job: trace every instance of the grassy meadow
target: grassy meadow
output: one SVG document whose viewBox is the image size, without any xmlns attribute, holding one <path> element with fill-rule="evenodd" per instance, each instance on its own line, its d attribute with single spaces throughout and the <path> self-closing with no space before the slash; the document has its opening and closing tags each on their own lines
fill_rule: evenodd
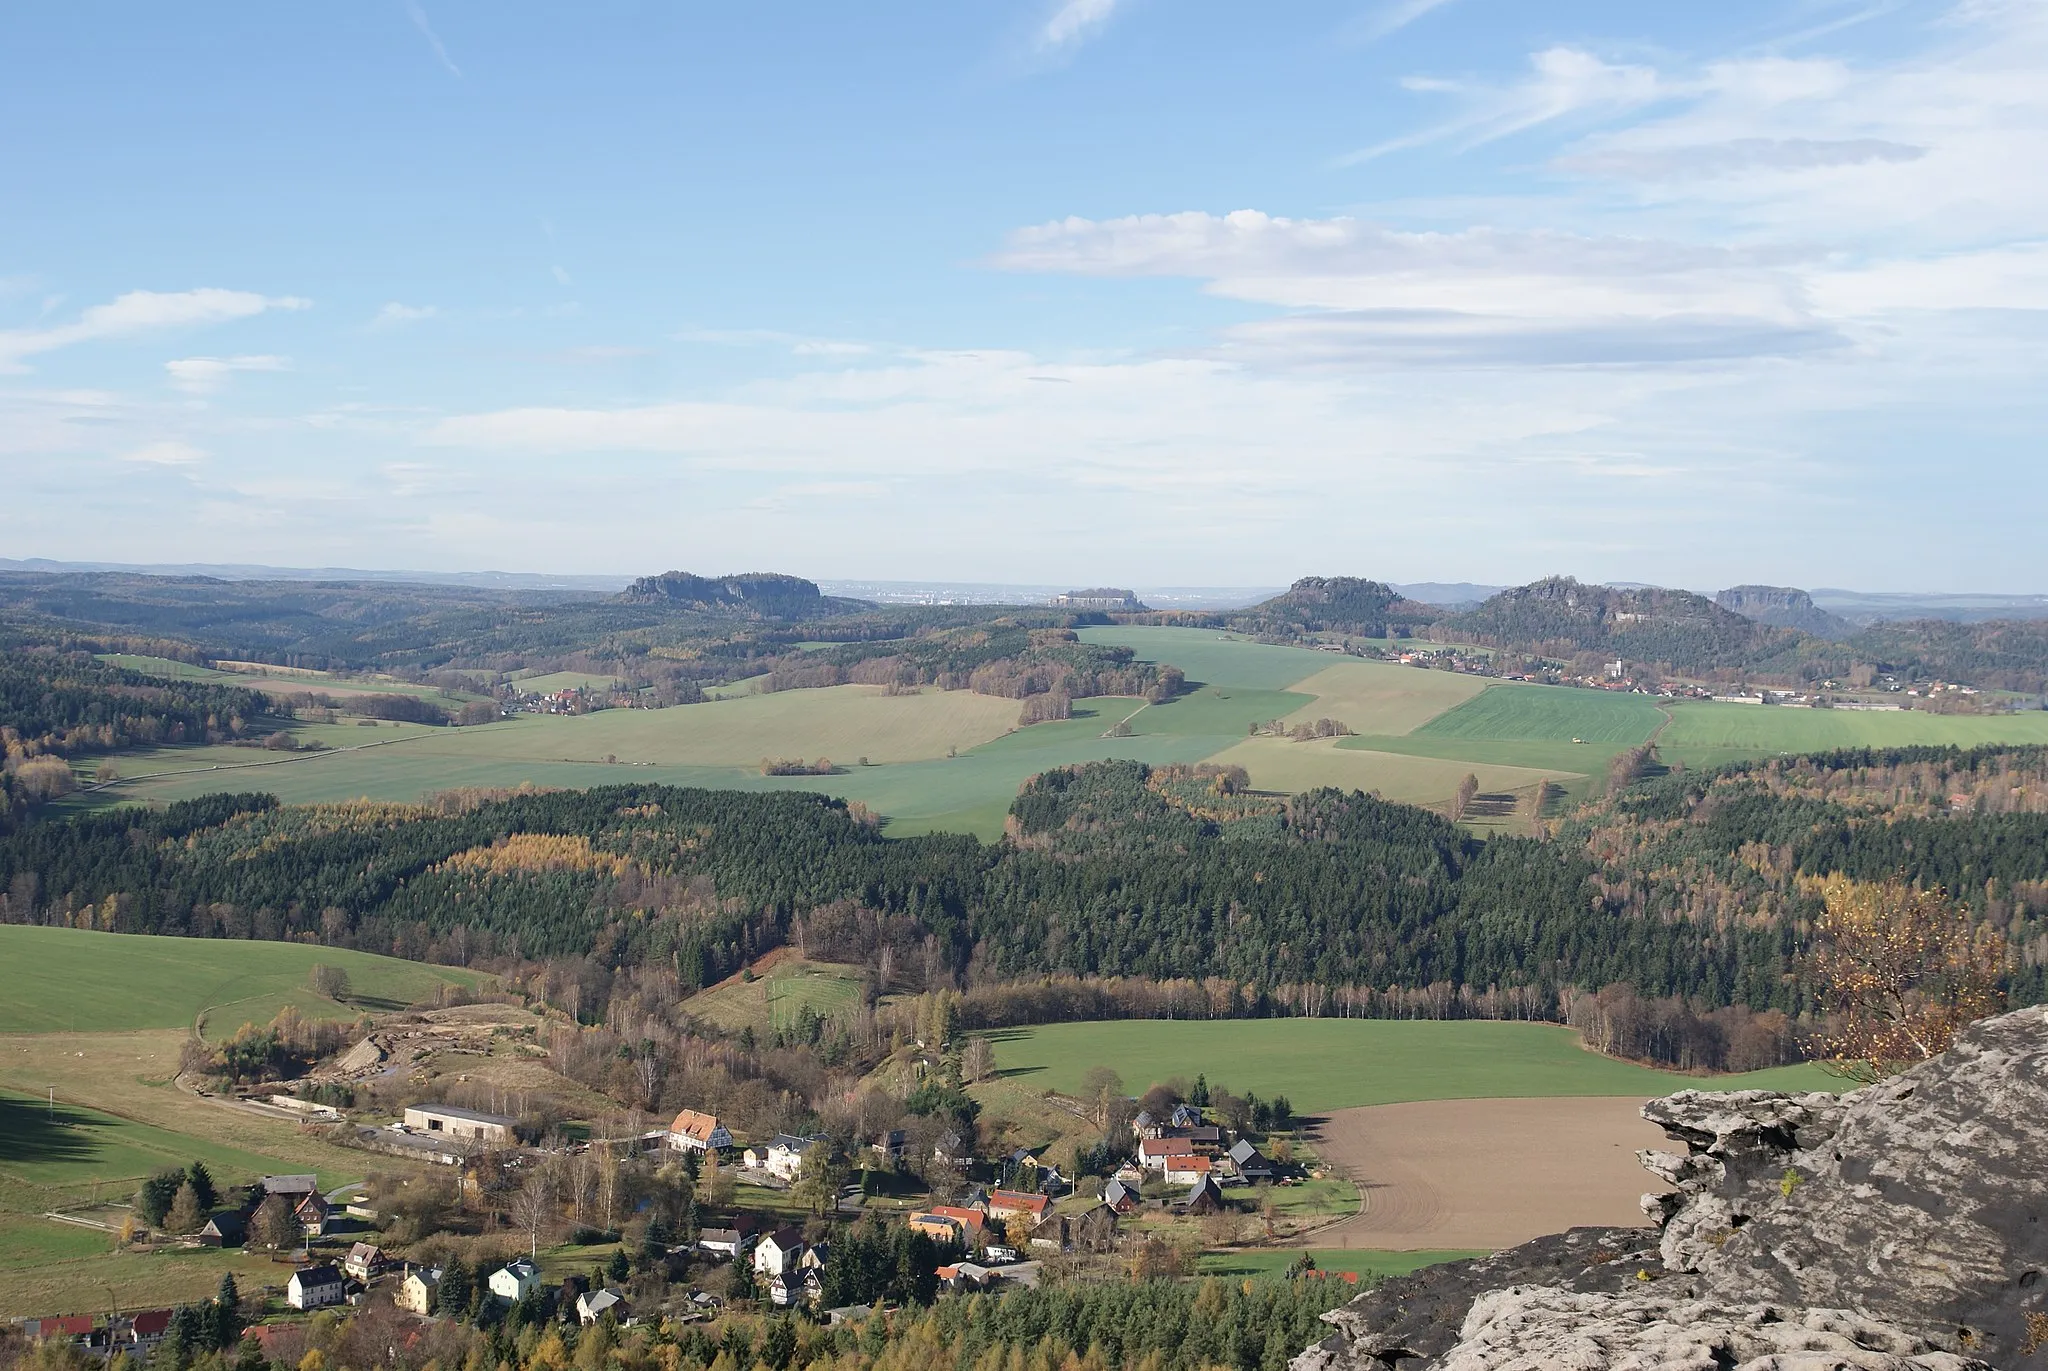
<svg viewBox="0 0 2048 1371">
<path fill-rule="evenodd" d="M 864 686 L 759 694 L 741 682 L 708 703 L 662 710 L 611 710 L 583 716 L 527 716 L 467 729 L 305 724 L 292 730 L 333 750 L 278 756 L 235 747 L 157 748 L 113 758 L 123 781 L 72 802 L 83 805 L 169 801 L 227 789 L 267 790 L 288 803 L 420 798 L 449 787 L 534 785 L 577 788 L 633 781 L 718 788 L 815 790 L 862 802 L 886 817 L 891 833 L 949 831 L 996 837 L 1019 785 L 1047 768 L 1117 757 L 1158 764 L 1212 761 L 1245 766 L 1255 787 L 1285 793 L 1322 785 L 1369 790 L 1403 803 L 1443 804 L 1469 772 L 1494 801 L 1474 818 L 1480 828 L 1526 829 L 1529 815 L 1519 801 L 1548 780 L 1576 800 L 1594 792 L 1614 754 L 1656 736 L 1665 759 L 1698 766 L 1778 753 L 1863 745 L 2048 741 L 2048 713 L 1970 717 L 1663 702 L 1621 693 L 1516 684 L 1268 644 L 1210 630 L 1118 625 L 1080 630 L 1087 642 L 1130 646 L 1143 658 L 1181 666 L 1192 689 L 1165 705 L 1115 698 L 1077 701 L 1073 720 L 1017 728 L 1018 702 L 954 691 L 895 696 Z M 1254 723 L 1310 721 L 1336 717 L 1357 736 L 1303 743 L 1249 735 Z M 830 759 L 840 770 L 831 776 L 762 777 L 761 758 Z M 139 657 L 123 664 L 251 684 L 248 676 Z M 524 681 L 534 689 L 596 683 L 602 678 L 561 672 Z M 424 690 L 416 686 L 350 679 L 333 688 Z M 1126 719 L 1130 737 L 1101 736 Z"/>
<path fill-rule="evenodd" d="M 1002 1078 L 1036 1090 L 1076 1091 L 1091 1066 L 1109 1066 L 1133 1093 L 1176 1076 L 1192 1081 L 1198 1073 L 1235 1091 L 1287 1097 L 1297 1112 L 1316 1113 L 1359 1106 L 1434 1099 L 1657 1095 L 1688 1087 L 1798 1089 L 1829 1089 L 1839 1083 L 1809 1064 L 1706 1079 L 1634 1065 L 1585 1050 L 1574 1030 L 1551 1025 L 1512 1022 L 1371 1020 L 1322 1018 L 1214 1021 L 1133 1020 L 1046 1025 L 989 1032 Z"/>
<path fill-rule="evenodd" d="M 685 1011 L 732 1031 L 751 1025 L 758 1031 L 788 1027 L 795 1022 L 805 1005 L 824 1018 L 851 1010 L 859 1004 L 865 976 L 860 966 L 806 961 L 795 957 L 779 959 L 750 981 L 736 975 L 683 1001 Z"/>
<path fill-rule="evenodd" d="M 352 950 L 279 942 L 164 937 L 0 924 L 0 961 L 22 972 L 0 980 L 0 1035 L 82 1031 L 98 1033 L 190 1027 L 203 1016 L 210 1035 L 230 1033 L 243 1022 L 267 1022 L 288 1003 L 308 1018 L 348 1018 L 362 1009 L 389 1009 L 431 999 L 441 984 L 475 986 L 487 978 L 476 972 L 426 965 Z M 307 981 L 316 962 L 343 967 L 351 979 L 351 1002 L 342 1005 L 314 993 Z"/>
</svg>

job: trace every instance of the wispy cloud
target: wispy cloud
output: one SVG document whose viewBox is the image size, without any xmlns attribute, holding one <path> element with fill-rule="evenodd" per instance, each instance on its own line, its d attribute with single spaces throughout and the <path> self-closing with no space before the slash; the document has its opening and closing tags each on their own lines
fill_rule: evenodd
<svg viewBox="0 0 2048 1371">
<path fill-rule="evenodd" d="M 371 321 L 372 327 L 392 327 L 437 317 L 439 313 L 438 308 L 430 305 L 416 306 L 394 301 L 383 304 Z"/>
<path fill-rule="evenodd" d="M 290 369 L 285 358 L 272 355 L 241 355 L 228 357 L 195 357 L 172 360 L 164 364 L 174 386 L 188 393 L 198 395 L 211 394 L 220 389 L 233 374 L 240 372 L 281 372 Z"/>
<path fill-rule="evenodd" d="M 1504 86 L 1433 78 L 1411 77 L 1402 84 L 1413 92 L 1448 95 L 1462 99 L 1467 108 L 1450 118 L 1420 130 L 1366 147 L 1339 159 L 1340 165 L 1355 164 L 1398 151 L 1447 141 L 1468 149 L 1582 112 L 1595 111 L 1607 113 L 1638 108 L 1685 93 L 1664 79 L 1655 68 L 1634 64 L 1614 64 L 1581 49 L 1557 46 L 1532 54 L 1527 78 Z"/>
<path fill-rule="evenodd" d="M 1288 219 L 1245 209 L 1221 216 L 1197 212 L 1096 221 L 1073 218 L 1019 231 L 993 263 L 1006 269 L 1118 277 L 1187 277 L 1204 281 L 1210 294 L 1281 307 L 1297 313 L 1232 328 L 1222 336 L 1222 354 L 1267 364 L 1352 362 L 1377 368 L 1516 363 L 1529 366 L 1675 362 L 1802 353 L 1846 342 L 1835 327 L 1812 316 L 1803 298 L 1798 254 L 1707 247 L 1655 239 L 1483 228 L 1448 233 L 1395 231 L 1355 219 Z"/>
<path fill-rule="evenodd" d="M 1451 2 L 1451 0 L 1391 0 L 1379 8 L 1355 21 L 1347 27 L 1345 36 L 1354 41 L 1371 42 L 1388 36 Z"/>
<path fill-rule="evenodd" d="M 460 80 L 464 74 L 451 58 L 432 26 L 422 7 L 414 0 L 405 0 L 405 7 L 410 20 L 426 40 L 436 57 L 447 70 Z"/>
<path fill-rule="evenodd" d="M 1040 28 L 1037 35 L 1037 45 L 1041 52 L 1057 52 L 1070 50 L 1093 38 L 1105 28 L 1119 4 L 1119 0 L 1061 0 Z"/>
<path fill-rule="evenodd" d="M 45 328 L 0 330 L 0 371 L 18 370 L 26 357 L 90 341 L 117 338 L 160 330 L 212 324 L 255 316 L 274 309 L 294 310 L 308 308 L 311 302 L 297 297 L 268 297 L 251 292 L 208 288 L 174 293 L 131 291 L 108 303 L 87 308 L 74 322 Z"/>
</svg>

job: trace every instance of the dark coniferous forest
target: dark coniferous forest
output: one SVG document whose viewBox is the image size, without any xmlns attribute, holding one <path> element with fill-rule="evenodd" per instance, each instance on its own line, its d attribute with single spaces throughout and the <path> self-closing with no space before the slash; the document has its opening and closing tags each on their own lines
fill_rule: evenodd
<svg viewBox="0 0 2048 1371">
<path fill-rule="evenodd" d="M 574 960 L 600 1013 L 609 977 L 649 964 L 673 971 L 685 988 L 710 984 L 784 942 L 815 958 L 868 964 L 876 989 L 961 989 L 969 1023 L 1150 1013 L 1568 1017 L 1574 998 L 1611 986 L 1699 1014 L 1807 1011 L 1797 965 L 1819 905 L 1813 878 L 1836 872 L 1876 880 L 1897 872 L 1951 889 L 2013 941 L 2015 1000 L 2041 999 L 2048 860 L 2041 749 L 1909 750 L 1755 764 L 1647 779 L 1535 838 L 1478 839 L 1429 811 L 1326 789 L 1287 799 L 1241 793 L 1227 773 L 1109 762 L 1047 773 L 1025 786 L 1002 842 L 947 835 L 887 839 L 864 813 L 823 796 L 627 786 L 580 791 L 446 795 L 430 805 L 284 806 L 254 793 L 30 823 L 0 844 L 0 915 L 8 920 L 203 937 L 307 938 L 424 959 L 479 966 Z"/>
</svg>

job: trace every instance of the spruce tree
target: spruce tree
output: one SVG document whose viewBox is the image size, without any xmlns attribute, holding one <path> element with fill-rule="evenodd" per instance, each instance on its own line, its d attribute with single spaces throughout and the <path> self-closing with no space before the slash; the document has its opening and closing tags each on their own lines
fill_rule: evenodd
<svg viewBox="0 0 2048 1371">
<path fill-rule="evenodd" d="M 212 1347 L 223 1351 L 234 1346 L 241 1336 L 243 1324 L 239 1308 L 239 1291 L 232 1272 L 223 1274 L 212 1308 L 213 1333 Z"/>
<path fill-rule="evenodd" d="M 217 1188 L 208 1170 L 202 1161 L 195 1159 L 189 1164 L 184 1177 L 193 1188 L 197 1196 L 200 1210 L 211 1211 L 219 1202 Z"/>
<path fill-rule="evenodd" d="M 436 1309 L 440 1314 L 459 1318 L 468 1314 L 471 1300 L 471 1272 L 460 1256 L 451 1255 L 445 1263 L 436 1296 Z"/>
</svg>

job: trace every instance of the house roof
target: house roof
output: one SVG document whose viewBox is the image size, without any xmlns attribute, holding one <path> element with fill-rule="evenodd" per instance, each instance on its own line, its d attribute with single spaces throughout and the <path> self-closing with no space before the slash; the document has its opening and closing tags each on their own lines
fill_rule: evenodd
<svg viewBox="0 0 2048 1371">
<path fill-rule="evenodd" d="M 408 1109 L 432 1115 L 469 1122 L 492 1124 L 510 1128 L 516 1121 L 510 1117 L 437 1103 L 426 1103 L 408 1106 Z"/>
<path fill-rule="evenodd" d="M 131 1317 L 130 1324 L 133 1333 L 139 1337 L 150 1337 L 159 1336 L 167 1331 L 172 1319 L 172 1311 L 167 1309 L 138 1312 Z"/>
<path fill-rule="evenodd" d="M 624 1303 L 623 1296 L 617 1291 L 607 1288 L 579 1297 L 579 1305 L 587 1314 L 598 1314 Z"/>
<path fill-rule="evenodd" d="M 39 1321 L 39 1335 L 46 1338 L 53 1336 L 89 1336 L 93 1330 L 93 1316 L 88 1315 L 45 1317 Z"/>
<path fill-rule="evenodd" d="M 337 1267 L 330 1265 L 321 1265 L 302 1269 L 293 1273 L 292 1280 L 298 1283 L 301 1287 L 339 1284 L 343 1283 L 344 1278 L 342 1273 Z"/>
<path fill-rule="evenodd" d="M 303 1195 L 317 1192 L 317 1176 L 310 1174 L 267 1176 L 262 1179 L 262 1189 L 266 1195 Z"/>
<path fill-rule="evenodd" d="M 224 1238 L 242 1236 L 246 1231 L 246 1218 L 241 1212 L 229 1210 L 217 1213 L 210 1217 L 206 1225 L 200 1230 L 202 1234 L 210 1232 Z"/>
<path fill-rule="evenodd" d="M 1121 1180 L 1113 1178 L 1106 1183 L 1103 1193 L 1104 1200 L 1113 1204 L 1119 1200 L 1127 1197 L 1135 1199 L 1138 1193 L 1134 1188 L 1127 1185 Z"/>
<path fill-rule="evenodd" d="M 1208 1158 L 1200 1155 L 1190 1155 L 1186 1156 L 1176 1156 L 1169 1159 L 1166 1169 L 1175 1172 L 1205 1174 L 1209 1172 L 1211 1164 Z"/>
<path fill-rule="evenodd" d="M 375 1262 L 383 1260 L 383 1253 L 379 1246 L 368 1242 L 358 1241 L 351 1246 L 348 1260 L 360 1262 Z"/>
<path fill-rule="evenodd" d="M 820 1139 L 804 1138 L 779 1133 L 773 1137 L 768 1145 L 770 1150 L 778 1149 L 802 1153 Z"/>
<path fill-rule="evenodd" d="M 1141 1110 L 1133 1120 L 1134 1126 L 1141 1127 L 1151 1126 L 1159 1122 L 1149 1111 Z"/>
<path fill-rule="evenodd" d="M 675 1134 L 692 1138 L 700 1142 L 708 1142 L 710 1138 L 721 1126 L 715 1115 L 687 1109 L 680 1112 L 671 1124 L 669 1131 Z"/>
<path fill-rule="evenodd" d="M 785 1226 L 776 1230 L 763 1240 L 765 1245 L 772 1244 L 779 1250 L 786 1252 L 800 1249 L 804 1246 L 801 1230 L 791 1226 Z"/>
<path fill-rule="evenodd" d="M 1232 1161 L 1241 1164 L 1256 1158 L 1262 1159 L 1261 1155 L 1253 1144 L 1247 1140 L 1241 1140 L 1230 1148 L 1227 1154 Z"/>
<path fill-rule="evenodd" d="M 958 1221 L 972 1229 L 979 1230 L 985 1223 L 985 1213 L 978 1209 L 959 1206 L 940 1205 L 933 1206 L 929 1212 Z"/>
<path fill-rule="evenodd" d="M 1041 1214 L 1051 1203 L 1050 1198 L 1044 1195 L 998 1189 L 990 1196 L 990 1209 L 1003 1208 L 1019 1210 L 1035 1215 Z"/>
<path fill-rule="evenodd" d="M 1185 1137 L 1144 1139 L 1139 1146 L 1140 1156 L 1184 1156 L 1193 1154 L 1193 1141 Z"/>
<path fill-rule="evenodd" d="M 730 1243 L 735 1244 L 740 1241 L 742 1235 L 737 1228 L 707 1228 L 700 1230 L 699 1243 Z"/>
<path fill-rule="evenodd" d="M 504 1267 L 500 1268 L 500 1272 L 508 1272 L 519 1278 L 533 1277 L 539 1274 L 537 1266 L 527 1258 L 519 1258 L 507 1263 Z"/>
<path fill-rule="evenodd" d="M 1192 1186 L 1185 1199 L 1184 1203 L 1192 1204 L 1206 1194 L 1211 1198 L 1219 1201 L 1223 1198 L 1221 1190 L 1212 1177 L 1204 1175 Z"/>
</svg>

